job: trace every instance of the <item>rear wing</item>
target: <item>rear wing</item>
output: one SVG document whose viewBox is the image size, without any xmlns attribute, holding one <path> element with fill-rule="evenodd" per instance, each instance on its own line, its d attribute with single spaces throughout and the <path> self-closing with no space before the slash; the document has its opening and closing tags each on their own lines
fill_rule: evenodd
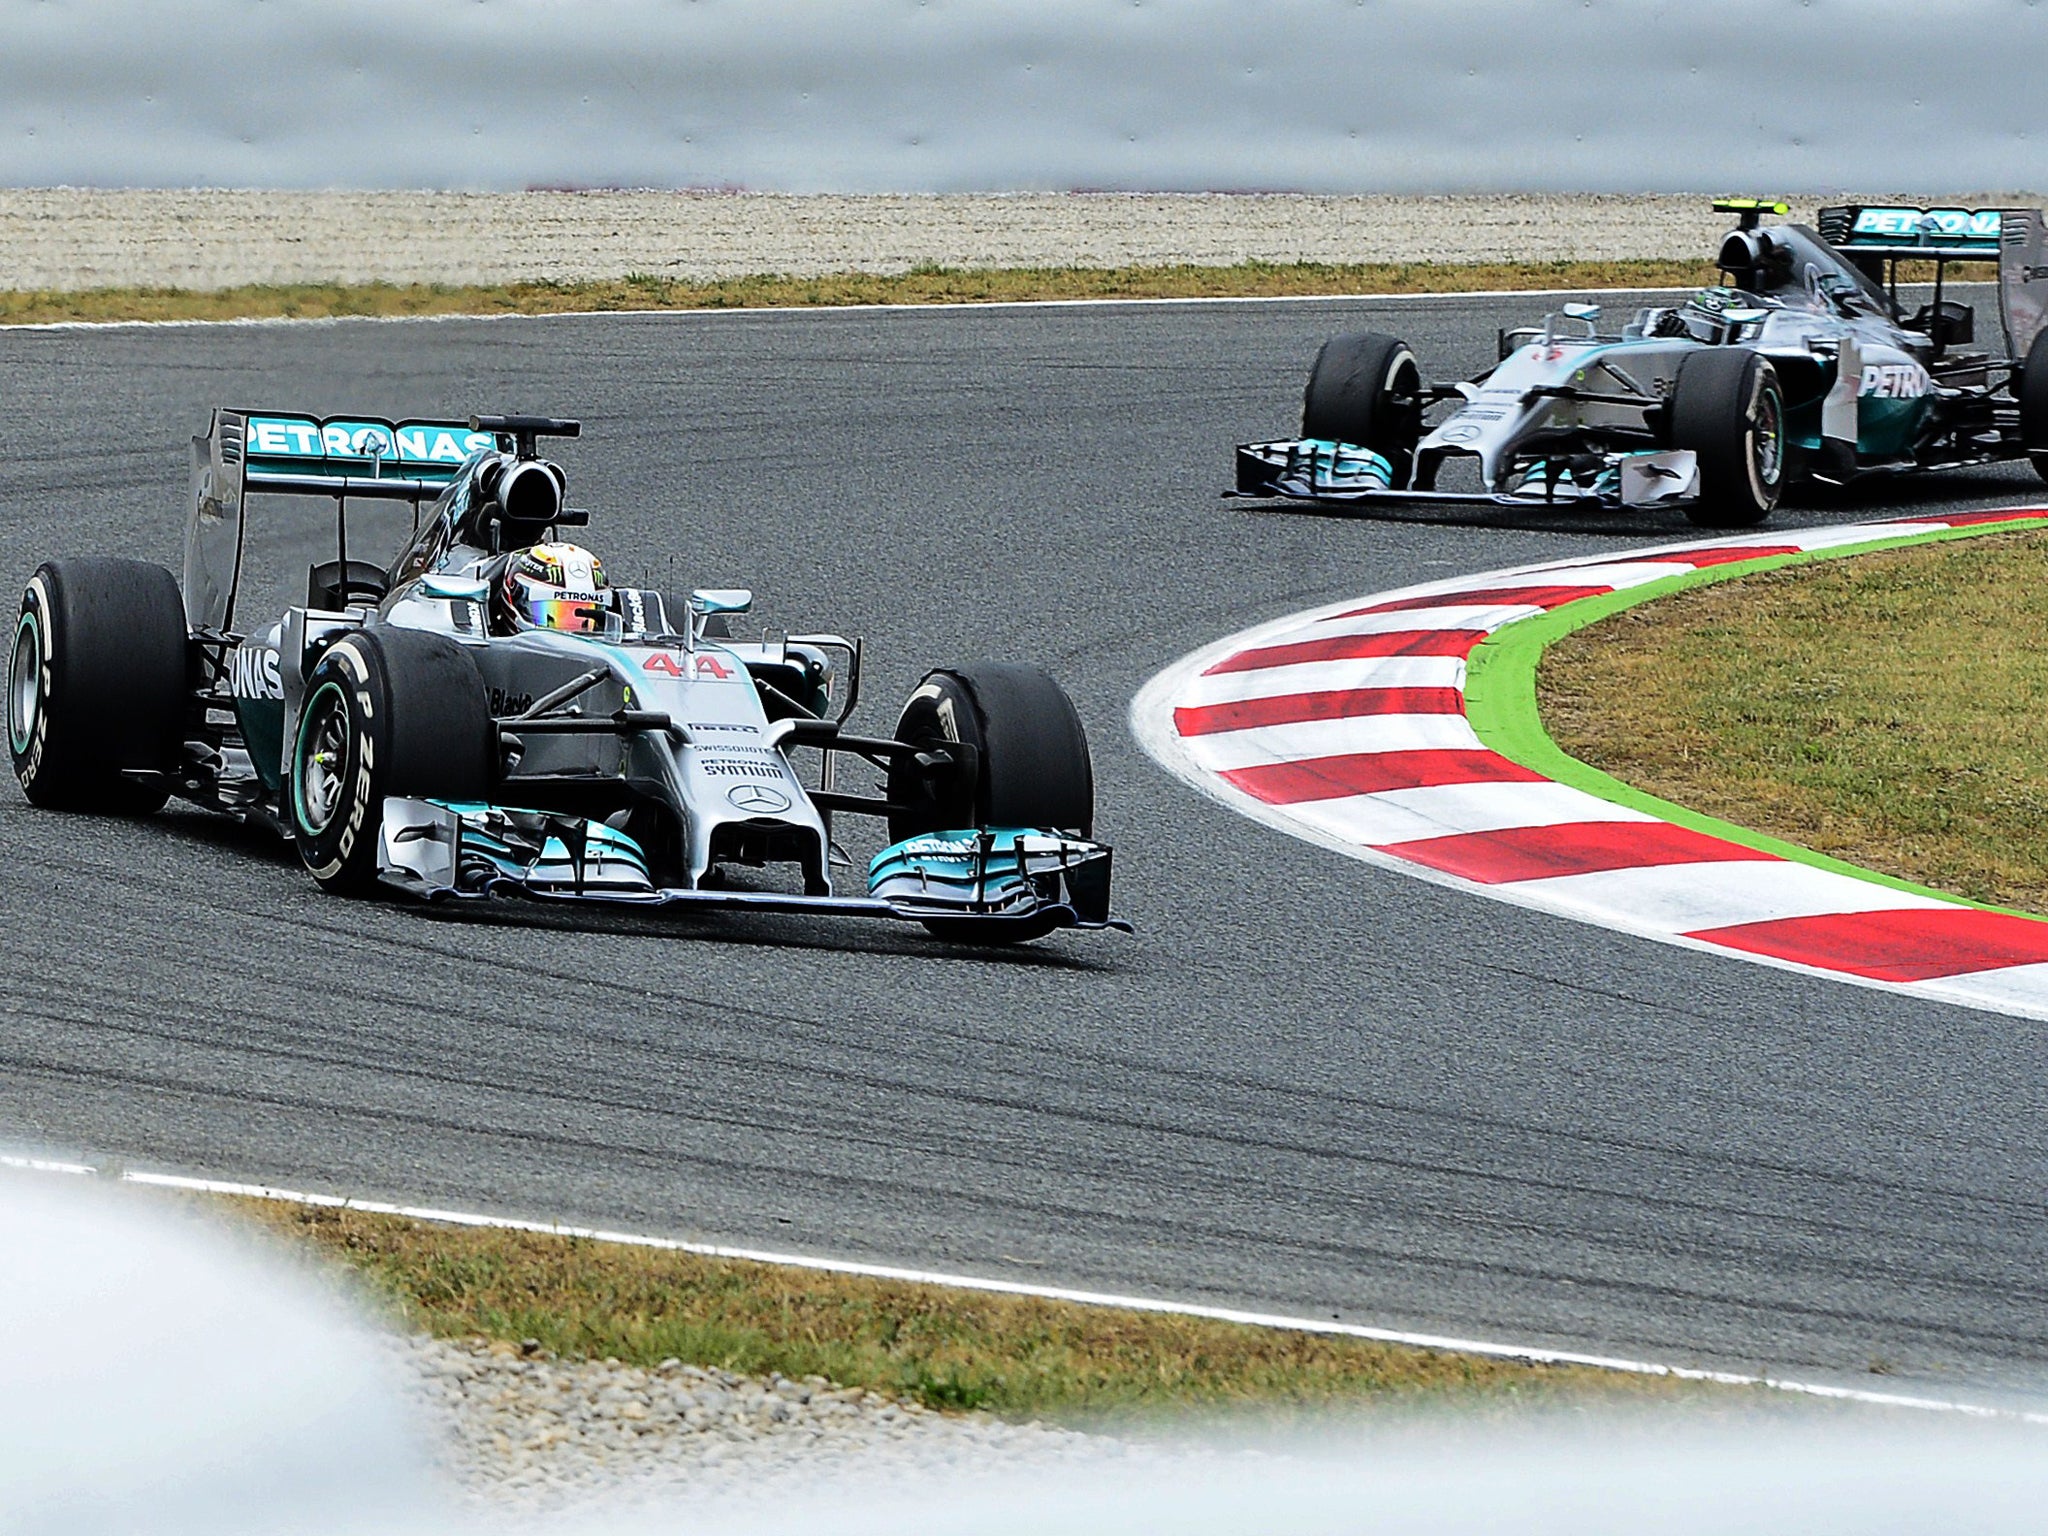
<svg viewBox="0 0 2048 1536">
<path fill-rule="evenodd" d="M 471 454 L 499 446 L 497 433 L 472 429 L 467 422 L 341 418 L 216 408 L 206 434 L 192 438 L 192 511 L 186 535 L 183 589 L 188 622 L 195 629 L 225 630 L 231 625 L 242 560 L 245 497 L 261 493 L 358 497 L 421 501 L 436 497 L 453 481 Z M 343 570 L 347 563 L 345 517 L 339 523 Z"/>
<path fill-rule="evenodd" d="M 1896 205 L 1845 205 L 1819 209 L 1816 226 L 1823 239 L 1847 256 L 1948 261 L 1997 261 L 2000 252 L 2002 223 L 2008 209 L 1925 208 Z"/>
<path fill-rule="evenodd" d="M 498 447 L 497 434 L 470 429 L 466 423 L 410 420 L 396 423 L 365 418 L 335 418 L 217 411 L 215 430 L 219 432 L 224 418 L 242 418 L 245 484 L 249 491 L 382 497 L 407 500 L 439 494 L 473 452 Z"/>
<path fill-rule="evenodd" d="M 1818 229 L 1825 240 L 1851 259 L 1867 258 L 1873 263 L 1906 260 L 1934 260 L 1938 300 L 1947 262 L 1996 262 L 2002 320 L 2010 358 L 2021 361 L 2048 320 L 2048 239 L 2041 210 L 2030 208 L 1983 209 L 1925 208 L 1897 205 L 1847 205 L 1819 210 Z"/>
</svg>

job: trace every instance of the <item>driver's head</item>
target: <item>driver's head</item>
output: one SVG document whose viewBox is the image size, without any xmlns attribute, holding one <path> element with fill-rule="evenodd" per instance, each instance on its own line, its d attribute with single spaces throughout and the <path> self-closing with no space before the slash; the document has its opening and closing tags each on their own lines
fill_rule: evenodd
<svg viewBox="0 0 2048 1536">
<path fill-rule="evenodd" d="M 500 610 L 514 627 L 547 629 L 575 633 L 598 633 L 604 624 L 606 577 L 596 555 L 576 545 L 560 542 L 539 544 L 513 554 L 496 591 Z"/>
</svg>

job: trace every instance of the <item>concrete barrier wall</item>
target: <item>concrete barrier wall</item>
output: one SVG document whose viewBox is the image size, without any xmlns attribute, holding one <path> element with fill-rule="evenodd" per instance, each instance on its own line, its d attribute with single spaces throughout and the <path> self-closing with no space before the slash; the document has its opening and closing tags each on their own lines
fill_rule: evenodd
<svg viewBox="0 0 2048 1536">
<path fill-rule="evenodd" d="M 313 0 L 10 0 L 0 71 L 0 185 L 517 189 L 531 187 L 731 187 L 803 192 L 1015 190 L 1638 191 L 2031 187 L 2047 183 L 2034 75 L 2048 52 L 2048 6 L 2014 0 L 1262 0 L 473 0 L 335 5 Z"/>
</svg>

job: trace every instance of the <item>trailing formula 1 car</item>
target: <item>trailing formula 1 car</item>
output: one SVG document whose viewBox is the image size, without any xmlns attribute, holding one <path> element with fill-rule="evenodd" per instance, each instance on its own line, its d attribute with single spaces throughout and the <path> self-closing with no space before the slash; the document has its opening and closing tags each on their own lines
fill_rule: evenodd
<svg viewBox="0 0 2048 1536">
<path fill-rule="evenodd" d="M 1399 338 L 1367 331 L 1336 336 L 1323 346 L 1307 379 L 1300 438 L 1239 446 L 1233 495 L 1326 502 L 1435 501 L 1586 509 L 1665 504 L 1710 528 L 1762 523 L 1788 486 L 1806 479 L 1840 485 L 1870 474 L 1947 469 L 2027 457 L 2048 476 L 2048 244 L 2040 211 L 1864 206 L 1822 208 L 1817 229 L 1761 221 L 1787 207 L 1742 198 L 1714 204 L 1741 217 L 1718 251 L 1722 282 L 1677 305 L 1641 308 L 1618 335 L 1598 330 L 1598 307 L 1569 303 L 1538 326 L 1501 332 L 1497 366 L 1467 381 L 1426 384 L 1413 351 Z M 1996 265 L 2002 345 L 1979 347 L 1974 309 L 1947 296 L 1947 272 L 1954 263 Z M 1932 263 L 1933 298 L 1908 315 L 1899 297 L 1901 263 Z"/>
<path fill-rule="evenodd" d="M 45 562 L 28 582 L 11 654 L 7 716 L 13 768 L 37 806 L 132 814 L 153 813 L 172 795 L 279 830 L 320 885 L 343 893 L 390 889 L 430 898 L 524 897 L 646 906 L 701 905 L 900 918 L 970 943 L 1027 940 L 1061 928 L 1127 927 L 1109 915 L 1110 848 L 1093 840 L 1094 784 L 1084 729 L 1062 688 L 1036 666 L 986 663 L 930 671 L 886 738 L 847 729 L 859 692 L 863 644 L 829 633 L 732 640 L 730 618 L 752 606 L 744 589 L 698 590 L 685 601 L 608 583 L 597 557 L 559 538 L 589 516 L 564 504 L 565 473 L 537 452 L 539 438 L 578 436 L 577 422 L 517 416 L 403 422 L 219 409 L 195 442 L 183 585 L 162 567 L 103 557 Z M 276 496 L 332 499 L 337 557 L 311 565 L 306 602 L 248 630 L 235 626 L 250 504 Z M 387 568 L 349 555 L 348 503 L 365 498 L 412 503 L 414 535 Z M 834 890 L 836 816 L 879 817 L 889 833 L 858 896 Z M 882 779 L 864 793 L 837 782 L 849 759 Z"/>
</svg>

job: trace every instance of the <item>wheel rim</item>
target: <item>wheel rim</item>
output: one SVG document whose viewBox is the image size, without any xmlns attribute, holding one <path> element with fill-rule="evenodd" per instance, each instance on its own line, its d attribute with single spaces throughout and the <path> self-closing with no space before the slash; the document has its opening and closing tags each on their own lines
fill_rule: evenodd
<svg viewBox="0 0 2048 1536">
<path fill-rule="evenodd" d="M 312 694 L 302 717 L 294 759 L 293 784 L 294 813 L 301 832 L 316 836 L 330 825 L 341 802 L 345 788 L 351 732 L 346 696 L 339 685 L 328 681 Z"/>
<path fill-rule="evenodd" d="M 1403 350 L 1393 361 L 1381 391 L 1380 412 L 1387 424 L 1382 445 L 1372 445 L 1388 459 L 1397 485 L 1405 485 L 1415 446 L 1421 434 L 1423 408 L 1419 367 L 1412 353 Z"/>
<path fill-rule="evenodd" d="M 1776 389 L 1767 385 L 1758 391 L 1756 403 L 1751 415 L 1752 457 L 1759 483 L 1766 489 L 1777 486 L 1783 470 L 1783 439 L 1782 402 Z"/>
<path fill-rule="evenodd" d="M 28 751 L 42 706 L 42 651 L 39 619 L 32 610 L 23 613 L 19 622 L 10 661 L 8 688 L 8 718 L 11 750 L 17 755 Z"/>
</svg>

